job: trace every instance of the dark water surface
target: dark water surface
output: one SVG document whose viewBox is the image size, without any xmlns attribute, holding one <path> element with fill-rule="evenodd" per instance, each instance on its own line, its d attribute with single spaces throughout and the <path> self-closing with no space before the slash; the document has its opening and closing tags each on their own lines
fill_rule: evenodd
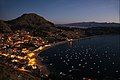
<svg viewBox="0 0 120 80">
<path fill-rule="evenodd" d="M 80 40 L 77 40 L 70 43 L 67 43 L 55 46 L 47 50 L 41 54 L 40 53 L 40 57 L 43 59 L 43 63 L 46 64 L 46 65 L 51 72 L 52 76 L 52 79 L 56 80 L 120 80 L 120 45 L 119 47 L 120 41 L 119 42 L 120 35 L 103 35 L 105 36 L 100 36 L 96 37 L 88 38 Z"/>
</svg>

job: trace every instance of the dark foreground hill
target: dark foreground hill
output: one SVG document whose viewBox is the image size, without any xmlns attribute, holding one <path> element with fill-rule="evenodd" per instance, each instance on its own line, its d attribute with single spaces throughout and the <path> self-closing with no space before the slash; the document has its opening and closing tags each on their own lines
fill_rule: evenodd
<svg viewBox="0 0 120 80">
<path fill-rule="evenodd" d="M 10 32 L 10 30 L 11 28 L 11 31 L 21 29 L 19 30 L 23 29 L 30 30 L 31 29 L 42 28 L 40 27 L 45 28 L 54 27 L 54 24 L 51 22 L 38 15 L 34 13 L 30 13 L 28 14 L 24 14 L 21 16 L 15 19 L 7 21 L 2 21 L 1 19 L 0 24 L 0 29 L 3 29 L 1 27 L 5 26 L 4 27 L 4 31 L 9 31 L 5 29 L 8 28 Z"/>
<path fill-rule="evenodd" d="M 9 24 L 13 27 L 10 28 L 14 27 L 17 28 L 22 28 L 27 26 L 31 26 L 42 27 L 53 27 L 54 25 L 54 24 L 48 21 L 42 17 L 34 13 L 30 13 L 28 14 L 24 14 L 21 16 L 15 19 L 8 21 L 5 22 Z"/>
<path fill-rule="evenodd" d="M 53 23 L 36 14 L 34 13 L 30 13 L 28 14 L 24 14 L 21 16 L 15 19 L 7 21 L 0 20 L 0 32 L 6 33 L 13 32 L 14 34 L 14 31 L 19 30 L 25 30 L 31 32 L 31 34 L 38 35 L 42 34 L 41 35 L 45 34 L 49 31 L 54 31 L 58 30 L 55 28 Z"/>
</svg>

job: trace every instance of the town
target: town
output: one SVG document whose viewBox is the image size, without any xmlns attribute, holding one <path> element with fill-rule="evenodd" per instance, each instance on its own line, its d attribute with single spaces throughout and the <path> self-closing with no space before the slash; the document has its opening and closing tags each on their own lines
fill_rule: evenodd
<svg viewBox="0 0 120 80">
<path fill-rule="evenodd" d="M 48 70 L 46 68 L 40 61 L 40 59 L 38 62 L 37 56 L 40 52 L 41 51 L 45 48 L 51 46 L 47 43 L 48 42 L 44 40 L 40 37 L 34 37 L 29 34 L 31 33 L 23 30 L 18 30 L 16 31 L 15 32 L 15 33 L 8 34 L 4 34 L 0 33 L 0 57 L 1 61 L 0 62 L 4 64 L 5 65 L 10 66 L 10 67 L 15 69 L 16 70 L 26 72 L 34 76 L 39 77 L 44 76 L 42 77 L 47 77 L 49 74 Z"/>
</svg>

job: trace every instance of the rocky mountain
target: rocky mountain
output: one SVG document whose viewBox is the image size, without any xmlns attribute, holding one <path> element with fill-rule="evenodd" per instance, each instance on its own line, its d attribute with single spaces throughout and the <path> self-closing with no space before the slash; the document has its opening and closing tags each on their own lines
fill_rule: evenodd
<svg viewBox="0 0 120 80">
<path fill-rule="evenodd" d="M 21 16 L 15 19 L 7 21 L 2 21 L 1 19 L 0 24 L 0 32 L 14 32 L 16 30 L 25 30 L 30 32 L 35 35 L 40 35 L 38 34 L 43 35 L 47 35 L 48 30 L 49 31 L 53 31 L 57 30 L 54 26 L 54 24 L 53 23 L 38 15 L 34 13 L 30 13 L 28 14 L 24 14 Z"/>
<path fill-rule="evenodd" d="M 30 29 L 34 29 L 43 28 L 41 29 L 47 28 L 54 27 L 54 24 L 40 16 L 34 13 L 30 13 L 28 14 L 24 14 L 21 16 L 15 19 L 7 21 L 2 21 L 1 19 L 0 24 L 0 30 L 3 31 L 1 30 L 5 31 L 9 31 L 7 30 L 11 31 L 21 29 L 19 30 L 23 29 L 30 30 Z"/>
<path fill-rule="evenodd" d="M 8 21 L 6 21 L 7 23 L 17 27 L 20 27 L 23 26 L 21 27 L 26 26 L 32 26 L 30 25 L 34 26 L 47 27 L 52 27 L 55 25 L 42 17 L 34 13 L 30 13 L 28 14 L 24 14 L 21 16 L 15 19 Z"/>
</svg>

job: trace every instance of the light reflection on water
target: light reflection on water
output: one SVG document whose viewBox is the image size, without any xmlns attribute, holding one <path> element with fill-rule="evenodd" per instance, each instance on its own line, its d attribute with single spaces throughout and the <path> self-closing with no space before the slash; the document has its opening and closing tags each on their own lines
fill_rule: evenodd
<svg viewBox="0 0 120 80">
<path fill-rule="evenodd" d="M 107 36 L 100 36 L 92 38 L 89 38 L 81 40 L 74 41 L 72 44 L 72 46 L 70 45 L 71 43 L 68 45 L 68 43 L 63 44 L 59 45 L 56 46 L 47 50 L 40 55 L 44 60 L 43 62 L 47 65 L 50 70 L 58 76 L 61 77 L 65 77 L 65 79 L 76 80 L 89 79 L 93 79 L 91 80 L 97 79 L 99 80 L 109 78 L 107 79 L 111 80 L 115 78 L 115 79 L 119 79 L 120 77 L 120 56 L 119 39 L 120 35 L 111 35 Z"/>
</svg>

